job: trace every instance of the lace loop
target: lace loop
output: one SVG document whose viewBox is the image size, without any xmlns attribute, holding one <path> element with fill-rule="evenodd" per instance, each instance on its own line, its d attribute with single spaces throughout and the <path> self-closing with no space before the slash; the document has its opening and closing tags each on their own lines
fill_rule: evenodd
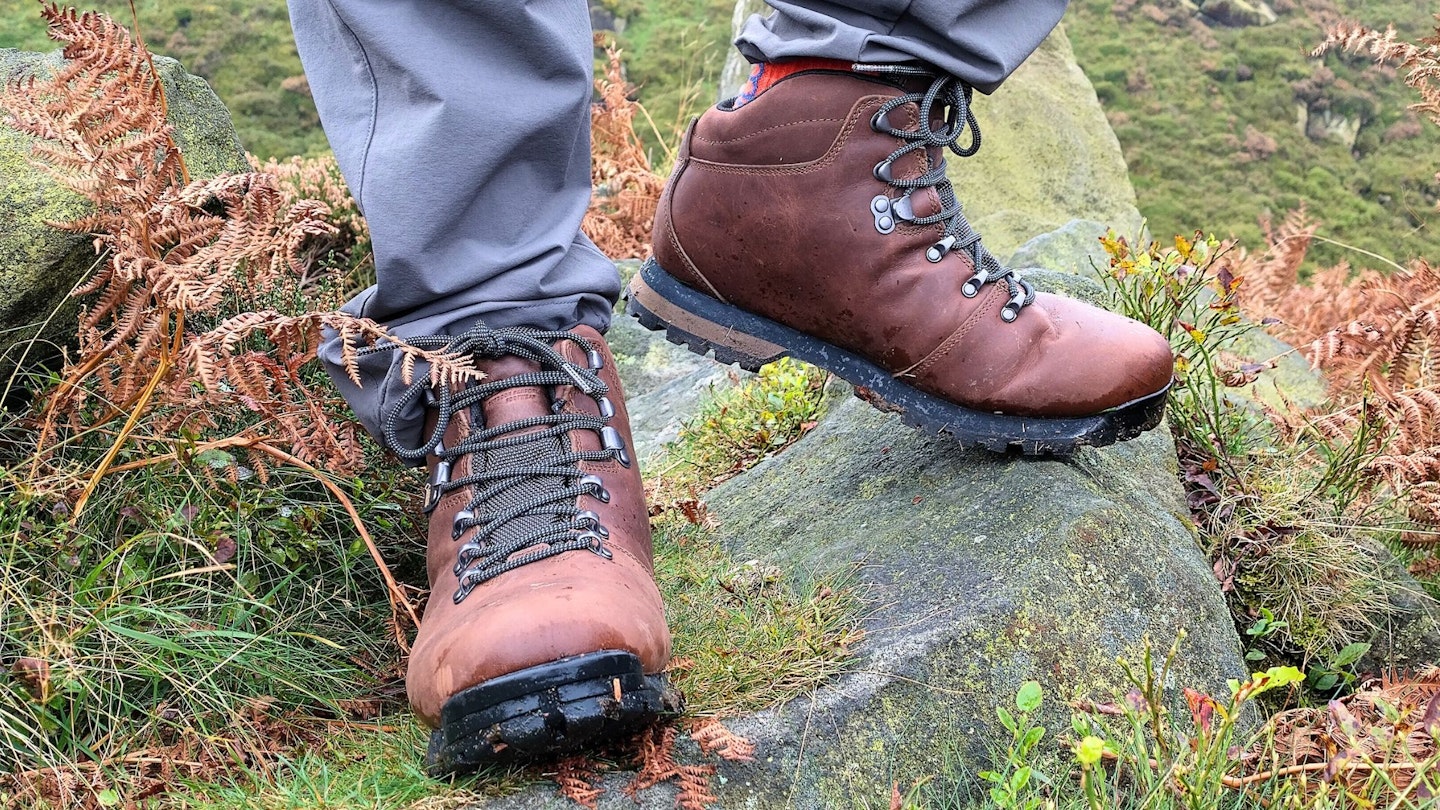
<svg viewBox="0 0 1440 810">
<path fill-rule="evenodd" d="M 936 74 L 918 65 L 884 65 L 856 64 L 851 67 L 858 72 L 931 78 L 931 83 L 924 93 L 911 92 L 886 100 L 870 119 L 871 129 L 906 142 L 875 166 L 874 177 L 903 192 L 901 197 L 890 204 L 898 217 L 919 226 L 944 223 L 943 237 L 926 250 L 926 259 L 936 263 L 955 250 L 965 250 L 971 257 L 975 274 L 961 291 L 967 297 L 974 297 L 985 283 L 1004 281 L 1010 298 L 1001 313 L 1002 321 L 1015 322 L 1021 309 L 1035 301 L 1034 287 L 1001 263 L 984 247 L 980 236 L 966 219 L 943 160 L 916 178 L 894 178 L 892 168 L 895 162 L 917 151 L 948 150 L 963 158 L 978 153 L 983 138 L 972 108 L 974 88 L 956 77 Z M 916 218 L 909 203 L 910 194 L 922 188 L 934 188 L 940 200 L 939 212 Z M 901 129 L 891 125 L 889 113 L 909 103 L 920 107 L 916 129 Z M 935 123 L 939 111 L 941 124 L 937 130 Z M 961 139 L 968 135 L 968 144 L 961 146 Z"/>
<path fill-rule="evenodd" d="M 597 373 L 603 365 L 601 353 L 588 341 L 574 333 L 516 327 L 493 329 L 481 323 L 459 335 L 411 338 L 407 342 L 421 348 L 490 359 L 513 356 L 534 362 L 539 369 L 470 385 L 458 391 L 420 376 L 387 411 L 382 427 L 385 443 L 401 458 L 415 462 L 432 455 L 437 459 L 426 494 L 426 512 L 433 511 L 447 494 L 469 488 L 472 497 L 453 517 L 452 539 L 470 538 L 458 548 L 454 570 L 460 584 L 452 598 L 459 604 L 477 585 L 521 566 L 569 551 L 587 550 L 608 559 L 613 555 L 603 544 L 609 533 L 595 512 L 579 510 L 578 499 L 584 495 L 606 504 L 610 497 L 599 476 L 581 472 L 580 462 L 617 460 L 629 467 L 628 451 L 618 430 L 610 424 L 616 410 L 607 397 L 610 390 Z M 563 411 L 563 403 L 555 402 L 549 414 L 525 417 L 501 424 L 476 426 L 451 447 L 443 440 L 456 413 L 475 412 L 489 398 L 509 389 L 536 387 L 547 389 L 571 385 L 597 402 L 601 416 Z M 400 417 L 410 404 L 423 397 L 436 412 L 436 425 L 420 447 L 403 447 L 399 441 Z M 601 450 L 576 450 L 569 440 L 570 432 L 588 430 L 601 437 Z M 564 340 L 577 344 L 586 356 L 586 367 L 567 360 L 555 347 Z M 472 459 L 464 476 L 452 477 L 461 457 Z M 393 345 L 368 349 L 368 353 L 393 350 Z"/>
</svg>

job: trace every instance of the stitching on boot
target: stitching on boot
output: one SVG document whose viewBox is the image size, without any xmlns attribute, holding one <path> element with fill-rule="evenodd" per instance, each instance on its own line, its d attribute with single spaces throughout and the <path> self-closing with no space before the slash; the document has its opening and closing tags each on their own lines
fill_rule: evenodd
<svg viewBox="0 0 1440 810">
<path fill-rule="evenodd" d="M 950 352 L 978 324 L 981 317 L 991 312 L 994 297 L 998 294 L 1002 297 L 1007 297 L 1001 287 L 988 285 L 988 291 L 979 301 L 968 317 L 943 341 L 924 358 L 910 367 L 895 373 L 893 377 L 911 376 L 917 378 Z"/>
<path fill-rule="evenodd" d="M 718 139 L 710 139 L 698 133 L 694 135 L 694 139 L 713 145 L 722 145 L 739 143 L 771 132 L 791 127 L 814 123 L 841 122 L 845 120 L 841 118 L 814 118 L 777 124 L 736 138 Z"/>
<path fill-rule="evenodd" d="M 877 107 L 887 97 L 877 96 L 861 98 L 853 108 L 843 128 L 838 134 L 825 154 L 813 161 L 794 164 L 784 167 L 760 167 L 744 166 L 731 168 L 731 164 L 720 164 L 692 156 L 689 161 L 715 173 L 742 176 L 783 176 L 804 174 L 827 167 L 835 162 L 844 145 L 856 128 L 856 123 L 863 117 L 862 110 L 873 104 Z"/>
</svg>

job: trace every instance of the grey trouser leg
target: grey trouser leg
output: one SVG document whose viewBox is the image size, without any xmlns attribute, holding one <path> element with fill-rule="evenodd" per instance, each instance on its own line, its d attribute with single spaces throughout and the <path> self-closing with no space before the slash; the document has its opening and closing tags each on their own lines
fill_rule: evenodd
<svg viewBox="0 0 1440 810">
<path fill-rule="evenodd" d="M 372 232 L 378 283 L 345 306 L 347 311 L 383 322 L 400 337 L 459 333 L 481 319 L 493 327 L 516 325 L 566 329 L 581 322 L 605 330 L 620 286 L 614 266 L 578 231 L 590 194 L 589 117 L 593 55 L 587 2 L 576 0 L 288 0 L 297 44 L 327 135 Z M 737 44 L 751 60 L 809 56 L 864 61 L 924 60 L 989 92 L 1037 46 L 1062 15 L 1065 0 L 769 0 L 777 14 L 749 20 Z M 390 403 L 403 391 L 397 356 L 376 354 L 362 361 L 363 388 L 354 387 L 339 367 L 340 347 L 332 340 L 319 353 L 363 425 L 378 437 Z M 400 441 L 417 446 L 424 414 L 419 403 L 398 416 Z"/>
<path fill-rule="evenodd" d="M 582 322 L 604 331 L 621 284 L 613 264 L 578 230 L 590 196 L 590 109 L 593 49 L 587 2 L 574 0 L 288 0 L 296 39 L 327 136 L 372 232 L 378 283 L 345 306 L 346 311 L 380 321 L 401 337 L 459 333 L 481 319 L 493 327 L 517 325 L 566 329 Z M 357 390 L 338 370 L 339 347 L 332 341 L 320 353 L 361 422 L 377 437 L 386 407 L 403 389 L 392 354 L 373 355 L 364 369 L 365 387 Z M 401 417 L 405 442 L 417 440 L 423 415 L 418 407 Z"/>
<path fill-rule="evenodd" d="M 893 62 L 919 59 L 956 76 L 985 93 L 992 92 L 1041 42 L 1061 19 L 1068 0 L 809 0 L 765 0 L 776 12 L 768 17 L 751 16 L 735 44 L 750 61 L 769 61 L 800 57 L 822 57 L 858 62 Z"/>
</svg>

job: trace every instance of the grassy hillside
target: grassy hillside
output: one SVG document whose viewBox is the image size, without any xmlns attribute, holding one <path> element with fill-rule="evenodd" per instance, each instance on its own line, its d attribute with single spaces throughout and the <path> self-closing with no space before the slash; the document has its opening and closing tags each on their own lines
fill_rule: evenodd
<svg viewBox="0 0 1440 810">
<path fill-rule="evenodd" d="M 1104 103 L 1125 151 L 1142 209 L 1158 234 L 1201 228 L 1259 243 L 1259 217 L 1305 204 L 1325 227 L 1323 235 L 1399 261 L 1420 254 L 1436 243 L 1440 130 L 1405 111 L 1413 96 L 1392 71 L 1349 56 L 1312 60 L 1305 54 L 1322 38 L 1323 22 L 1345 16 L 1379 26 L 1392 22 L 1407 36 L 1421 36 L 1433 10 L 1431 0 L 1275 0 L 1281 19 L 1270 26 L 1238 29 L 1205 26 L 1178 8 L 1179 0 L 1075 0 L 1065 22 L 1078 57 Z M 141 23 L 154 49 L 178 58 L 192 71 L 207 78 L 234 114 L 244 144 L 262 157 L 317 153 L 326 147 L 293 45 L 283 0 L 138 1 Z M 655 132 L 643 132 L 654 147 L 674 138 L 686 119 L 714 101 L 714 84 L 728 47 L 731 0 L 610 0 L 605 4 L 626 21 L 618 38 L 641 99 L 656 120 Z M 49 48 L 34 3 L 10 1 L 0 12 L 0 47 Z M 1309 139 L 1297 124 L 1297 103 L 1361 125 L 1354 145 Z M 122 0 L 94 0 L 88 4 L 128 21 L 128 4 Z M 1356 255 L 1322 243 L 1314 255 L 1325 262 Z"/>
<path fill-rule="evenodd" d="M 1272 25 L 1248 28 L 1207 27 L 1171 10 L 1165 0 L 1143 6 L 1135 0 L 1075 0 L 1066 22 L 1079 62 L 1093 82 L 1124 149 L 1143 212 L 1160 235 L 1202 228 L 1239 236 L 1251 246 L 1260 242 L 1259 216 L 1306 205 L 1323 226 L 1323 235 L 1400 261 L 1435 249 L 1440 218 L 1433 209 L 1440 187 L 1433 176 L 1440 165 L 1440 130 L 1405 111 L 1417 99 L 1390 69 L 1373 66 L 1365 59 L 1333 55 L 1317 61 L 1306 55 L 1323 37 L 1324 22 L 1344 16 L 1380 28 L 1391 22 L 1410 40 L 1423 36 L 1434 9 L 1428 0 L 1369 0 L 1277 2 L 1280 18 Z M 1354 146 L 1307 138 L 1297 123 L 1297 108 L 1328 107 L 1335 115 L 1361 124 Z M 1317 245 L 1312 255 L 1319 261 L 1366 259 L 1331 245 Z"/>
<path fill-rule="evenodd" d="M 188 70 L 207 79 L 232 112 L 244 147 L 262 157 L 281 157 L 297 154 L 315 154 L 327 148 L 294 45 L 284 0 L 136 0 L 143 37 L 155 52 L 178 58 Z M 7 0 L 0 8 L 0 47 L 50 51 L 55 45 L 46 36 L 38 12 L 39 4 L 25 0 Z M 128 26 L 132 17 L 126 0 L 84 0 L 77 7 L 104 11 Z"/>
</svg>

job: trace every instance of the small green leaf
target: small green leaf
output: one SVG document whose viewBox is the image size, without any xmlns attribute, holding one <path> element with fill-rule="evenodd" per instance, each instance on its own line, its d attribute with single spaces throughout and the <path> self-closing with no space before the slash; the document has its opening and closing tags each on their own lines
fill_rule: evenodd
<svg viewBox="0 0 1440 810">
<path fill-rule="evenodd" d="M 99 805 L 103 807 L 112 807 L 117 806 L 120 802 L 120 797 L 117 791 L 110 789 L 105 789 L 96 794 L 96 800 Z"/>
<path fill-rule="evenodd" d="M 1021 686 L 1016 695 L 1016 705 L 1022 712 L 1029 713 L 1039 708 L 1043 699 L 1043 691 L 1039 683 L 1035 681 L 1027 681 Z"/>
<path fill-rule="evenodd" d="M 1245 655 L 1245 661 L 1256 662 L 1263 660 L 1267 656 L 1264 652 L 1257 649 L 1250 649 Z"/>
<path fill-rule="evenodd" d="M 1003 706 L 996 706 L 996 713 L 1002 725 L 1008 730 L 1014 732 L 1017 728 L 1014 718 Z"/>
<path fill-rule="evenodd" d="M 1371 645 L 1367 643 L 1357 642 L 1349 645 L 1342 649 L 1331 662 L 1331 668 L 1338 668 L 1348 666 L 1356 662 L 1371 649 Z"/>
<path fill-rule="evenodd" d="M 1042 726 L 1038 726 L 1029 730 L 1025 735 L 1021 744 L 1023 750 L 1027 753 L 1042 739 L 1045 733 L 1045 728 Z"/>
<path fill-rule="evenodd" d="M 1396 707 L 1380 698 L 1375 697 L 1370 699 L 1376 707 L 1380 709 L 1387 721 L 1393 724 L 1400 722 L 1401 716 Z"/>
<path fill-rule="evenodd" d="M 1333 689 L 1339 681 L 1339 674 L 1331 672 L 1326 672 L 1314 681 L 1313 686 L 1315 690 L 1323 692 Z"/>
<path fill-rule="evenodd" d="M 1032 767 L 1025 766 L 1018 769 L 1011 777 L 1009 781 L 1010 790 L 1012 794 L 1019 794 L 1028 784 L 1032 774 Z"/>
</svg>

